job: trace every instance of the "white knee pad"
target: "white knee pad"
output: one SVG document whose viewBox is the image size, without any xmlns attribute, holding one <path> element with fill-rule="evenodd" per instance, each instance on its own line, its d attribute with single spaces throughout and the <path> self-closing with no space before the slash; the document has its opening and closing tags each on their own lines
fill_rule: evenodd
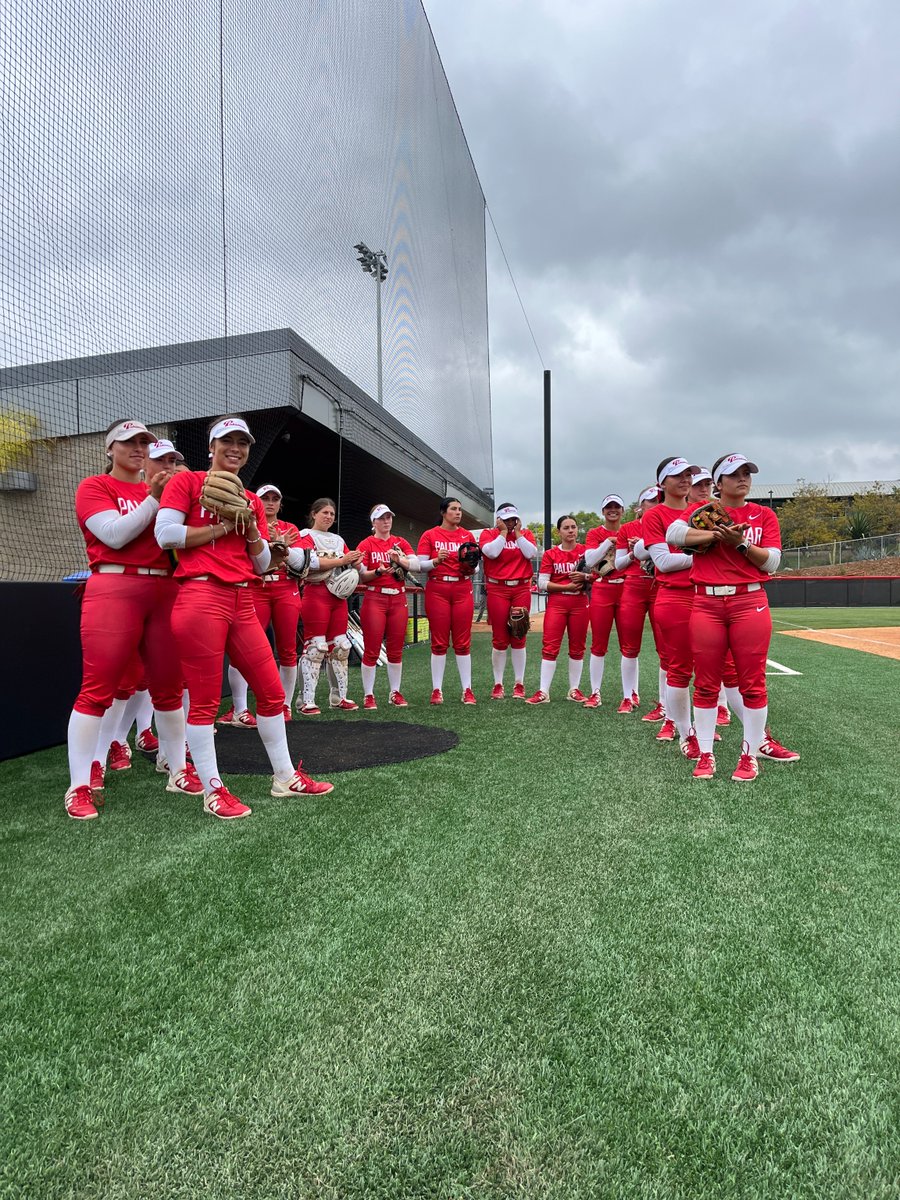
<svg viewBox="0 0 900 1200">
<path fill-rule="evenodd" d="M 335 638 L 333 646 L 332 654 L 335 660 L 340 661 L 348 661 L 352 649 L 352 645 L 347 635 L 340 635 Z"/>
<path fill-rule="evenodd" d="M 321 664 L 326 659 L 328 652 L 327 640 L 323 637 L 315 637 L 308 642 L 304 648 L 304 656 L 309 662 Z"/>
</svg>

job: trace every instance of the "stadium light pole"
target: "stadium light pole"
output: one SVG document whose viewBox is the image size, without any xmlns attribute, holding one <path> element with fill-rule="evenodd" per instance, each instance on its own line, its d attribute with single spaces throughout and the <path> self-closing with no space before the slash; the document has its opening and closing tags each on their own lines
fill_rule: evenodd
<svg viewBox="0 0 900 1200">
<path fill-rule="evenodd" d="M 379 407 L 383 405 L 382 325 L 381 289 L 388 273 L 387 256 L 384 250 L 372 251 L 364 242 L 356 243 L 354 248 L 357 252 L 357 260 L 365 273 L 370 274 L 376 282 L 377 358 L 377 400 Z"/>
</svg>

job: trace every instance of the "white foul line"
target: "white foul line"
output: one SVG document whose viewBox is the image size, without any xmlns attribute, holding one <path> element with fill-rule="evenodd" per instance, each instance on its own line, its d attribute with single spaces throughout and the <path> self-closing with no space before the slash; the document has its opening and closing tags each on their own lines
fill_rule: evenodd
<svg viewBox="0 0 900 1200">
<path fill-rule="evenodd" d="M 791 669 L 771 659 L 766 659 L 767 666 L 775 669 L 766 672 L 767 675 L 775 675 L 798 676 L 802 675 L 802 673 Z"/>
</svg>

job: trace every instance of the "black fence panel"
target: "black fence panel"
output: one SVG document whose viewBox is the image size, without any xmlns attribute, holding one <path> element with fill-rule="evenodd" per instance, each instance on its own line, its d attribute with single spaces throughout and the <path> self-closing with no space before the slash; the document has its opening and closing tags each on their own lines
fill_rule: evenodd
<svg viewBox="0 0 900 1200">
<path fill-rule="evenodd" d="M 774 607 L 886 607 L 900 605 L 900 577 L 790 577 L 778 576 L 766 585 L 770 603 Z"/>
</svg>

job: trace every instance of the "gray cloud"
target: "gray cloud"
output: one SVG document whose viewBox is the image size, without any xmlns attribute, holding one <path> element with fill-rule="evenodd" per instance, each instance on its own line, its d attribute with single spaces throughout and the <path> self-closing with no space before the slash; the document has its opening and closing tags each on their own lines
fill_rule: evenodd
<svg viewBox="0 0 900 1200">
<path fill-rule="evenodd" d="M 481 179 L 548 367 L 554 375 L 554 508 L 591 506 L 612 485 L 633 496 L 665 452 L 684 451 L 707 460 L 738 446 L 760 459 L 764 480 L 900 478 L 897 398 L 900 361 L 900 157 L 900 102 L 895 83 L 900 10 L 884 0 L 843 8 L 769 0 L 743 7 L 698 0 L 675 6 L 656 1 L 639 6 L 429 0 L 428 12 Z M 491 308 L 496 487 L 535 513 L 541 508 L 541 369 L 497 254 L 493 254 Z M 710 433 L 707 413 L 721 410 Z"/>
</svg>

